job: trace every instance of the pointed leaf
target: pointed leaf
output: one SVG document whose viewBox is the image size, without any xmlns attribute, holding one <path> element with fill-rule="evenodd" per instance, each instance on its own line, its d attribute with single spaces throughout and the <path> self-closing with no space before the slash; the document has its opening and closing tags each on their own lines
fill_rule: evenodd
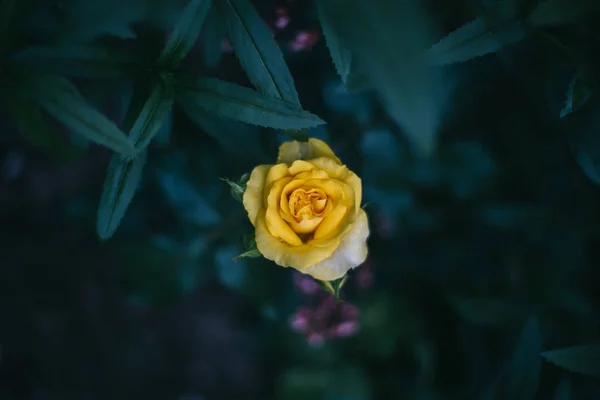
<svg viewBox="0 0 600 400">
<path fill-rule="evenodd" d="M 193 47 L 200 33 L 203 23 L 211 8 L 212 0 L 191 0 L 184 9 L 179 17 L 159 58 L 158 64 L 176 68 Z"/>
<path fill-rule="evenodd" d="M 31 75 L 23 87 L 24 94 L 36 102 L 55 118 L 74 132 L 82 135 L 90 140 L 107 147 L 126 156 L 133 156 L 135 152 L 134 146 L 127 136 L 111 121 L 89 104 L 73 84 L 66 78 L 53 75 Z"/>
<path fill-rule="evenodd" d="M 225 39 L 226 35 L 224 27 L 220 20 L 215 7 L 213 3 L 203 26 L 203 31 L 201 36 L 203 40 L 202 46 L 204 63 L 206 67 L 213 69 L 217 67 L 221 59 L 223 53 L 222 46 L 223 40 Z"/>
<path fill-rule="evenodd" d="M 254 233 L 244 235 L 244 252 L 234 258 L 234 262 L 241 258 L 258 258 L 262 257 L 262 255 L 256 246 L 255 237 Z"/>
<path fill-rule="evenodd" d="M 571 387 L 571 383 L 569 379 L 563 379 L 559 384 L 556 389 L 553 400 L 571 400 L 572 397 L 571 392 L 572 391 Z"/>
<path fill-rule="evenodd" d="M 526 323 L 516 344 L 511 361 L 509 365 L 507 388 L 507 399 L 535 400 L 537 394 L 539 383 L 541 364 L 539 355 L 541 347 L 541 341 L 539 329 L 539 324 L 537 319 L 534 315 Z"/>
<path fill-rule="evenodd" d="M 232 46 L 241 64 L 253 85 L 263 92 L 273 97 L 284 100 L 299 107 L 300 103 L 292 76 L 284 60 L 283 55 L 266 24 L 248 0 L 215 0 L 215 5 L 221 21 L 225 24 Z"/>
<path fill-rule="evenodd" d="M 101 239 L 105 240 L 111 237 L 117 229 L 122 219 L 138 188 L 142 175 L 143 170 L 147 157 L 147 151 L 145 150 L 132 159 L 122 157 L 116 154 L 112 156 L 104 183 L 104 187 L 98 211 L 97 232 Z"/>
<path fill-rule="evenodd" d="M 161 81 L 155 85 L 149 97 L 145 103 L 136 121 L 130 131 L 129 135 L 135 147 L 138 151 L 145 148 L 166 123 L 172 108 L 173 102 L 173 88 L 167 86 L 169 85 Z"/>
<path fill-rule="evenodd" d="M 11 94 L 10 96 L 1 96 L 0 98 L 2 105 L 8 112 L 13 122 L 22 134 L 31 142 L 63 160 L 73 160 L 81 156 L 83 153 L 82 149 L 75 146 L 71 143 L 67 137 L 54 130 L 45 118 L 38 106 L 34 103 L 25 101 L 19 97 Z"/>
<path fill-rule="evenodd" d="M 125 52 L 105 47 L 88 45 L 66 44 L 65 45 L 32 47 L 14 54 L 11 58 L 17 62 L 28 67 L 50 73 L 54 73 L 69 76 L 85 78 L 113 78 L 123 76 L 132 71 L 136 65 L 136 57 L 130 52 Z"/>
<path fill-rule="evenodd" d="M 546 351 L 540 354 L 547 361 L 556 365 L 569 371 L 587 375 L 596 375 L 600 374 L 600 343 L 592 343 L 581 345 Z"/>
<path fill-rule="evenodd" d="M 435 65 L 441 65 L 467 61 L 471 59 L 495 52 L 508 45 L 513 44 L 525 38 L 526 34 L 525 24 L 517 19 L 517 8 L 507 5 L 507 1 L 500 1 L 475 20 L 469 22 L 443 38 L 430 49 L 428 55 L 431 63 Z"/>
<path fill-rule="evenodd" d="M 338 74 L 341 78 L 342 82 L 346 83 L 350 71 L 352 56 L 349 50 L 345 46 L 341 44 L 336 32 L 332 28 L 327 18 L 327 14 L 322 11 L 321 2 L 317 2 L 317 7 L 322 28 L 323 33 L 325 37 L 327 46 L 334 65 Z"/>
<path fill-rule="evenodd" d="M 237 260 L 241 258 L 258 258 L 262 257 L 262 255 L 259 251 L 258 249 L 252 249 L 242 253 L 237 256 L 236 256 L 234 260 Z"/>
<path fill-rule="evenodd" d="M 243 193 L 244 193 L 246 189 L 246 185 L 238 182 L 231 181 L 225 178 L 220 178 L 230 186 L 230 192 L 233 198 L 241 202 L 243 199 Z"/>
<path fill-rule="evenodd" d="M 407 135 L 417 155 L 428 157 L 435 148 L 438 128 L 447 88 L 439 75 L 441 71 L 428 65 L 425 60 L 424 53 L 432 38 L 433 22 L 429 16 L 422 8 L 421 2 L 376 0 L 369 2 L 361 0 L 319 0 L 322 14 L 325 14 L 332 27 L 349 50 L 358 60 L 373 87 L 378 93 L 390 115 Z"/>
<path fill-rule="evenodd" d="M 351 68 L 347 77 L 346 78 L 345 87 L 348 92 L 356 92 L 373 89 L 368 76 L 360 65 L 356 57 L 352 57 Z"/>
<path fill-rule="evenodd" d="M 575 74 L 569 86 L 566 96 L 565 103 L 560 113 L 560 117 L 563 118 L 582 107 L 589 99 L 592 94 L 591 84 L 592 78 L 588 69 L 586 68 L 580 68 Z"/>
<path fill-rule="evenodd" d="M 280 129 L 298 129 L 309 128 L 325 123 L 316 116 L 307 112 L 292 104 L 258 92 L 251 89 L 213 78 L 194 77 L 189 79 L 182 80 L 177 99 L 187 113 L 193 118 L 194 109 L 202 109 L 220 116 L 233 119 L 250 124 Z"/>
</svg>

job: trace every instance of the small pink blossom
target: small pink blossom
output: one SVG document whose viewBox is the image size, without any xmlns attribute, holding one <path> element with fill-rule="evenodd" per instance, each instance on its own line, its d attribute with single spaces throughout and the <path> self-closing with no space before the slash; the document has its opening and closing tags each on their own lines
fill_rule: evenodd
<svg viewBox="0 0 600 400">
<path fill-rule="evenodd" d="M 280 30 L 284 29 L 289 23 L 290 21 L 287 11 L 285 8 L 280 7 L 276 9 L 276 14 L 275 27 Z"/>
<path fill-rule="evenodd" d="M 302 293 L 311 296 L 321 291 L 322 291 L 321 287 L 317 284 L 313 278 L 298 272 L 293 274 L 294 283 L 297 289 Z"/>
<path fill-rule="evenodd" d="M 319 32 L 315 30 L 311 30 L 309 31 L 302 31 L 298 33 L 294 39 L 289 43 L 289 47 L 291 51 L 297 52 L 304 51 L 310 51 L 314 46 L 317 42 L 319 38 Z"/>
<path fill-rule="evenodd" d="M 309 327 L 310 320 L 312 316 L 313 312 L 312 310 L 305 308 L 301 308 L 294 314 L 290 320 L 290 326 L 292 330 L 301 332 L 305 332 Z"/>
<path fill-rule="evenodd" d="M 325 342 L 325 338 L 319 333 L 313 333 L 309 334 L 307 339 L 310 346 L 315 347 L 321 347 L 324 343 Z"/>
<path fill-rule="evenodd" d="M 359 328 L 359 324 L 355 321 L 348 321 L 340 323 L 335 329 L 336 335 L 337 336 L 343 338 L 350 337 L 355 335 Z"/>
</svg>

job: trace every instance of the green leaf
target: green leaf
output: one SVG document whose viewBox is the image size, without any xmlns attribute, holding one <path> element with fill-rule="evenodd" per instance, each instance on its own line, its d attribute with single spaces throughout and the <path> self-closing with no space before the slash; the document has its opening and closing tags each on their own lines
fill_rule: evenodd
<svg viewBox="0 0 600 400">
<path fill-rule="evenodd" d="M 234 258 L 234 261 L 243 258 L 258 258 L 262 257 L 262 255 L 256 246 L 255 237 L 254 233 L 244 235 L 244 252 Z"/>
<path fill-rule="evenodd" d="M 316 280 L 317 283 L 326 291 L 334 296 L 339 299 L 341 290 L 347 280 L 347 274 L 341 278 L 331 281 L 324 281 Z"/>
<path fill-rule="evenodd" d="M 242 258 L 258 258 L 262 257 L 262 255 L 259 251 L 258 249 L 250 249 L 252 250 L 248 250 L 242 253 L 235 258 L 235 260 Z"/>
<path fill-rule="evenodd" d="M 255 125 L 280 129 L 298 129 L 309 128 L 325 123 L 316 116 L 305 111 L 295 105 L 238 85 L 212 78 L 195 77 L 180 81 L 181 86 L 177 95 L 177 99 L 187 113 L 193 118 L 194 109 L 202 109 L 220 116 Z"/>
<path fill-rule="evenodd" d="M 125 156 L 135 156 L 135 149 L 129 138 L 113 123 L 91 105 L 87 101 L 70 81 L 63 77 L 52 75 L 31 75 L 23 87 L 23 93 L 44 108 L 47 112 L 74 132 L 82 135 L 90 140 L 107 147 Z"/>
<path fill-rule="evenodd" d="M 591 11 L 600 9 L 597 0 L 542 0 L 530 15 L 529 22 L 536 27 L 562 25 L 572 23 L 588 16 Z"/>
<path fill-rule="evenodd" d="M 383 102 L 389 114 L 407 135 L 414 150 L 418 156 L 429 156 L 434 151 L 446 88 L 437 68 L 433 68 L 426 63 L 424 52 L 431 42 L 434 23 L 421 7 L 420 2 L 376 0 L 369 2 L 358 0 L 319 0 L 321 11 L 350 52 L 357 58 L 369 81 Z M 356 29 L 359 20 L 360 29 Z"/>
<path fill-rule="evenodd" d="M 541 349 L 541 342 L 539 324 L 536 316 L 532 316 L 526 323 L 515 346 L 511 361 L 509 365 L 506 398 L 508 399 L 535 400 L 538 390 L 541 366 L 539 354 Z"/>
<path fill-rule="evenodd" d="M 142 177 L 143 168 L 147 158 L 147 151 L 143 150 L 134 158 L 124 158 L 116 154 L 112 156 L 107 172 L 98 211 L 97 232 L 100 238 L 105 240 L 111 237 L 117 229 L 123 217 L 137 190 Z"/>
<path fill-rule="evenodd" d="M 566 96 L 565 103 L 560 113 L 560 117 L 563 118 L 581 108 L 590 98 L 592 94 L 591 84 L 592 86 L 592 77 L 589 70 L 586 68 L 579 68 L 571 80 Z"/>
<path fill-rule="evenodd" d="M 292 76 L 284 60 L 283 55 L 276 42 L 265 23 L 248 0 L 215 0 L 215 5 L 221 21 L 225 24 L 233 49 L 248 77 L 254 86 L 263 92 L 271 96 L 299 106 L 300 102 Z"/>
<path fill-rule="evenodd" d="M 55 46 L 44 46 L 28 48 L 11 56 L 13 60 L 30 68 L 50 73 L 83 78 L 113 78 L 123 76 L 133 71 L 137 63 L 134 54 L 100 46 L 71 44 Z"/>
<path fill-rule="evenodd" d="M 341 78 L 342 82 L 346 83 L 350 70 L 352 58 L 352 54 L 350 52 L 345 46 L 341 44 L 339 39 L 336 33 L 331 26 L 327 18 L 327 14 L 322 11 L 321 2 L 317 2 L 317 7 L 322 28 L 323 33 L 325 37 L 327 46 L 334 65 L 338 74 Z"/>
<path fill-rule="evenodd" d="M 545 360 L 560 367 L 572 372 L 588 375 L 596 375 L 600 374 L 600 343 L 589 343 L 591 344 L 580 345 L 551 350 L 540 353 Z"/>
<path fill-rule="evenodd" d="M 33 144 L 42 148 L 62 160 L 67 161 L 71 161 L 77 159 L 82 156 L 84 152 L 79 148 L 70 143 L 69 139 L 55 130 L 45 119 L 39 107 L 34 103 L 24 101 L 20 96 L 14 96 L 11 92 L 11 96 L 3 95 L 0 98 L 2 105 L 8 113 L 15 125 L 24 136 Z"/>
<path fill-rule="evenodd" d="M 518 9 L 508 1 L 500 1 L 481 16 L 457 29 L 443 38 L 429 50 L 428 55 L 431 63 L 435 65 L 441 65 L 467 61 L 499 50 L 504 47 L 515 43 L 525 38 L 527 31 L 524 23 L 518 19 Z"/>
<path fill-rule="evenodd" d="M 360 65 L 356 57 L 352 58 L 351 68 L 347 77 L 346 78 L 345 87 L 348 92 L 357 92 L 362 91 L 369 90 L 373 89 L 368 76 Z"/>
<path fill-rule="evenodd" d="M 229 184 L 232 197 L 237 200 L 241 202 L 243 199 L 243 195 L 246 189 L 246 183 L 249 178 L 249 174 L 244 174 L 240 180 L 236 182 L 232 181 L 225 178 L 220 179 Z"/>
<path fill-rule="evenodd" d="M 130 138 L 133 142 L 135 147 L 138 151 L 145 148 L 166 123 L 173 105 L 173 88 L 168 86 L 168 84 L 161 81 L 156 84 L 149 97 L 142 108 L 138 116 L 129 133 Z"/>
<path fill-rule="evenodd" d="M 217 67 L 221 59 L 223 53 L 221 45 L 226 36 L 224 27 L 220 20 L 215 7 L 213 3 L 203 26 L 203 31 L 201 35 L 203 39 L 202 47 L 204 63 L 206 67 L 213 69 Z"/>
<path fill-rule="evenodd" d="M 572 397 L 571 392 L 572 391 L 571 387 L 571 383 L 569 379 L 563 379 L 559 384 L 556 389 L 553 400 L 571 400 Z"/>
<path fill-rule="evenodd" d="M 171 68 L 176 68 L 187 55 L 194 45 L 201 31 L 203 23 L 211 8 L 212 0 L 191 0 L 184 9 L 179 17 L 159 58 L 158 63 L 161 65 L 165 65 Z"/>
</svg>

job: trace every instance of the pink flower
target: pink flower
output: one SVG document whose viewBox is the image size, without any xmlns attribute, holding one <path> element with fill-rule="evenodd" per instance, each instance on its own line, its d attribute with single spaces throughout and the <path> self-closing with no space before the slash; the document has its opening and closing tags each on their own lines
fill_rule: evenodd
<svg viewBox="0 0 600 400">
<path fill-rule="evenodd" d="M 290 320 L 290 326 L 292 330 L 301 332 L 305 332 L 309 328 L 310 320 L 313 314 L 312 310 L 305 308 L 301 308 L 294 314 Z"/>
<path fill-rule="evenodd" d="M 284 29 L 289 23 L 290 22 L 290 18 L 289 17 L 286 9 L 280 7 L 276 9 L 276 14 L 275 27 L 280 30 Z"/>
<path fill-rule="evenodd" d="M 339 324 L 335 329 L 336 336 L 343 338 L 345 338 L 350 337 L 355 335 L 359 329 L 359 325 L 357 321 L 347 321 Z"/>
<path fill-rule="evenodd" d="M 316 283 L 312 277 L 311 277 L 298 272 L 293 274 L 294 283 L 297 289 L 302 293 L 311 296 L 321 291 L 322 291 L 321 287 Z"/>
<path fill-rule="evenodd" d="M 322 334 L 314 332 L 314 333 L 309 334 L 307 339 L 310 346 L 315 347 L 320 347 L 324 344 L 325 340 L 325 339 Z"/>
<path fill-rule="evenodd" d="M 308 31 L 302 31 L 297 34 L 293 41 L 290 42 L 289 45 L 290 50 L 295 52 L 304 51 L 310 51 L 317 42 L 319 38 L 319 32 L 315 30 Z"/>
</svg>

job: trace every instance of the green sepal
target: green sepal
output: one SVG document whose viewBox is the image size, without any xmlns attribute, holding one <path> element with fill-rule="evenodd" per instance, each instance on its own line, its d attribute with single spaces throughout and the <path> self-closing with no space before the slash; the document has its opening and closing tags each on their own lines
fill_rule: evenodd
<svg viewBox="0 0 600 400">
<path fill-rule="evenodd" d="M 245 251 L 233 259 L 236 261 L 241 258 L 258 258 L 262 257 L 262 255 L 256 246 L 255 238 L 254 233 L 244 235 L 244 247 Z"/>
<path fill-rule="evenodd" d="M 246 184 L 249 179 L 250 174 L 246 173 L 237 181 L 232 181 L 226 178 L 221 178 L 221 180 L 229 184 L 232 197 L 238 201 L 243 202 L 243 195 L 246 189 Z"/>
<path fill-rule="evenodd" d="M 329 281 L 315 280 L 325 291 L 335 296 L 339 301 L 340 297 L 340 293 L 343 286 L 347 280 L 347 275 L 342 276 L 344 277 L 335 280 Z"/>
</svg>

